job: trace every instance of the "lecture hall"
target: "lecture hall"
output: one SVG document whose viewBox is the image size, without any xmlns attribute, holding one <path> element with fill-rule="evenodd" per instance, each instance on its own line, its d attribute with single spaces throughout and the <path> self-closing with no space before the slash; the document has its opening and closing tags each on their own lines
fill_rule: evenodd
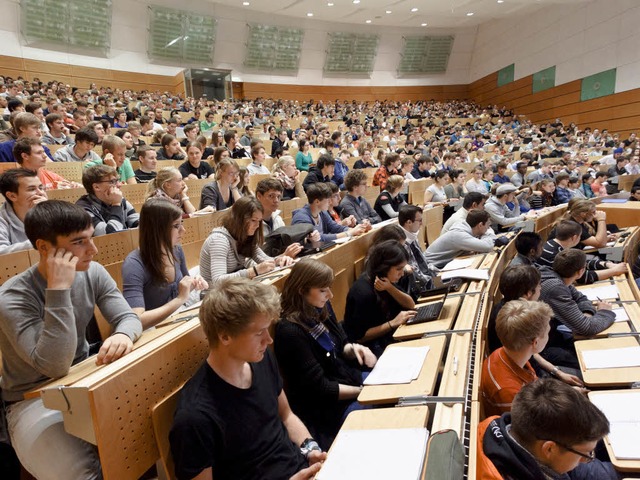
<svg viewBox="0 0 640 480">
<path fill-rule="evenodd" d="M 167 0 L 0 0 L 0 320 L 0 477 L 7 480 L 168 479 L 593 480 L 640 478 L 640 416 L 640 260 L 640 56 L 640 4 L 632 0 L 194 0 L 181 4 Z"/>
</svg>

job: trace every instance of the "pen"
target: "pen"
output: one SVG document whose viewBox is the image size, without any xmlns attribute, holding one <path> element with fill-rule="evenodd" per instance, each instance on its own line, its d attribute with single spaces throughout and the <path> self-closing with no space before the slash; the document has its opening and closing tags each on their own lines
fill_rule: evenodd
<svg viewBox="0 0 640 480">
<path fill-rule="evenodd" d="M 454 376 L 457 375 L 458 369 L 458 360 L 457 356 L 454 356 L 453 361 L 453 374 Z"/>
</svg>

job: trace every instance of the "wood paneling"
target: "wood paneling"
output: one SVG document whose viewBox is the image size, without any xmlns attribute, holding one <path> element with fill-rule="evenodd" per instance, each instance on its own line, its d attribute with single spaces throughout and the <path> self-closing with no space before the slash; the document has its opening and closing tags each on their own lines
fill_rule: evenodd
<svg viewBox="0 0 640 480">
<path fill-rule="evenodd" d="M 528 76 L 501 87 L 497 87 L 497 72 L 469 84 L 469 97 L 482 105 L 493 104 L 499 107 L 505 106 L 537 123 L 552 121 L 559 118 L 565 123 L 575 122 L 581 128 L 588 127 L 601 129 L 605 128 L 625 136 L 630 133 L 640 131 L 640 88 L 583 102 L 580 101 L 581 80 L 577 80 L 534 94 L 532 92 L 532 76 Z"/>
<path fill-rule="evenodd" d="M 30 80 L 37 77 L 42 81 L 56 80 L 83 89 L 88 88 L 91 83 L 95 83 L 100 86 L 123 89 L 161 91 L 171 91 L 175 93 L 184 93 L 184 82 L 182 73 L 176 76 L 167 76 L 79 66 L 13 57 L 0 55 L 0 73 L 14 78 L 21 76 Z"/>
<path fill-rule="evenodd" d="M 394 87 L 380 86 L 357 87 L 345 86 L 293 85 L 244 82 L 233 82 L 234 96 L 240 98 L 254 99 L 260 97 L 304 101 L 311 99 L 324 101 L 343 100 L 370 101 L 383 100 L 398 101 L 413 100 L 437 100 L 441 101 L 453 99 L 466 99 L 469 95 L 468 85 L 420 86 Z"/>
</svg>

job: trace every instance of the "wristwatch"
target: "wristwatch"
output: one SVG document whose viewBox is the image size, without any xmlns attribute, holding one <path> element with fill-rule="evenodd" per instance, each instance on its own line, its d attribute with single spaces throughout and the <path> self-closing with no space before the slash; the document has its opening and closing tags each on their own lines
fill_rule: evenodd
<svg viewBox="0 0 640 480">
<path fill-rule="evenodd" d="M 316 440 L 310 437 L 305 439 L 300 446 L 300 451 L 303 456 L 307 459 L 312 451 L 317 451 L 321 452 L 322 450 Z"/>
</svg>

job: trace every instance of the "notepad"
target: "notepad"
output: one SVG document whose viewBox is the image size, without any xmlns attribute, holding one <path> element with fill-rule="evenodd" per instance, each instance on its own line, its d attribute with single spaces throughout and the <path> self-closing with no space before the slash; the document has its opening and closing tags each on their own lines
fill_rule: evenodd
<svg viewBox="0 0 640 480">
<path fill-rule="evenodd" d="M 591 350 L 583 350 L 582 354 L 585 366 L 588 369 L 620 368 L 629 367 L 636 367 L 640 366 L 640 346 L 611 349 Z"/>
<path fill-rule="evenodd" d="M 617 286 L 610 284 L 592 288 L 580 289 L 579 291 L 586 296 L 589 300 L 594 301 L 609 299 L 615 299 L 619 298 L 619 292 Z"/>
<path fill-rule="evenodd" d="M 352 480 L 356 479 L 379 480 L 417 480 L 421 477 L 428 436 L 428 431 L 424 428 L 408 428 L 400 429 L 341 430 L 334 441 L 329 455 L 317 476 L 316 480 Z"/>
<path fill-rule="evenodd" d="M 397 220 L 397 218 L 393 218 L 374 224 L 372 224 L 372 228 L 375 230 L 391 224 L 395 223 Z"/>
<path fill-rule="evenodd" d="M 618 308 L 612 309 L 616 316 L 615 322 L 619 322 L 628 321 L 629 317 L 624 307 L 622 307 Z"/>
<path fill-rule="evenodd" d="M 343 237 L 341 238 L 337 238 L 334 240 L 332 241 L 336 244 L 340 244 L 348 242 L 351 239 L 348 237 Z"/>
<path fill-rule="evenodd" d="M 386 349 L 382 355 L 378 360 L 373 370 L 364 381 L 365 385 L 406 384 L 416 379 L 420 373 L 430 348 L 429 346 L 415 347 L 407 347 L 393 346 Z"/>
<path fill-rule="evenodd" d="M 454 278 L 464 278 L 474 280 L 489 280 L 489 273 L 487 269 L 482 269 L 464 268 L 462 269 L 454 270 L 440 274 L 441 280 L 445 281 Z"/>
<path fill-rule="evenodd" d="M 630 392 L 590 394 L 590 398 L 593 404 L 597 406 L 605 415 L 610 423 L 610 432 L 608 437 L 612 447 L 615 457 L 619 459 L 635 460 L 640 459 L 640 442 L 637 441 L 640 437 L 640 412 L 637 407 L 640 401 L 640 392 Z"/>
<path fill-rule="evenodd" d="M 452 270 L 463 269 L 471 266 L 477 259 L 473 257 L 469 257 L 471 258 L 455 259 L 447 263 L 441 270 L 441 272 L 452 271 Z"/>
</svg>

